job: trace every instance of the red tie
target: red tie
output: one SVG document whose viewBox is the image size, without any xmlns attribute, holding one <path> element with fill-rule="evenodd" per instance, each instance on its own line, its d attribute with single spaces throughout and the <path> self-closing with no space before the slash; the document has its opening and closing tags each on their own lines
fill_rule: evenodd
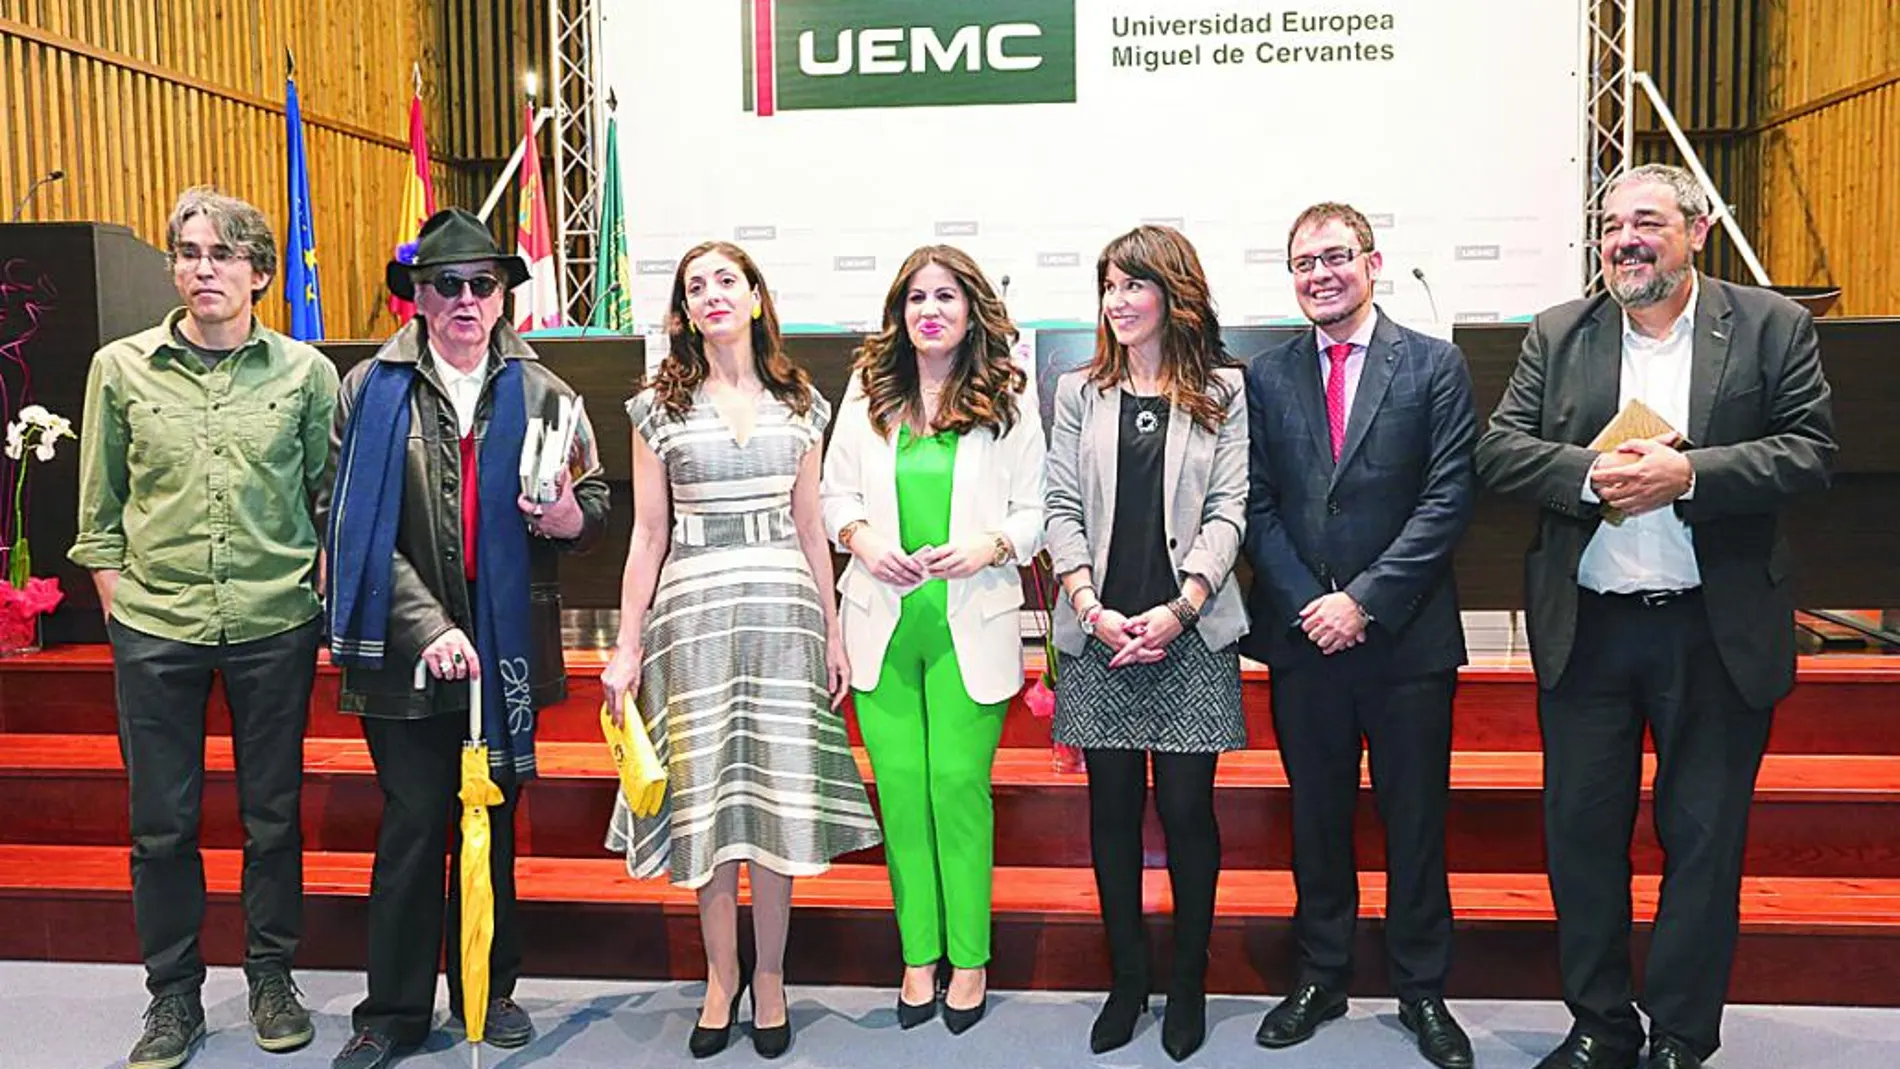
<svg viewBox="0 0 1900 1069">
<path fill-rule="evenodd" d="M 1345 437 L 1347 418 L 1346 391 L 1346 365 L 1354 347 L 1349 343 L 1340 343 L 1328 346 L 1326 352 L 1330 365 L 1326 385 L 1326 404 L 1333 461 L 1337 463 L 1340 457 Z"/>
</svg>

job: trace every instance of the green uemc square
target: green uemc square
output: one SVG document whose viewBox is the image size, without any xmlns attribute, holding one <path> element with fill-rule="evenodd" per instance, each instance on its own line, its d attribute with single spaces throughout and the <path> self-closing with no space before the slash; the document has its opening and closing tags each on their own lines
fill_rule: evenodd
<svg viewBox="0 0 1900 1069">
<path fill-rule="evenodd" d="M 777 107 L 782 110 L 1074 102 L 1076 53 L 1074 0 L 1000 0 L 980 4 L 946 3 L 941 0 L 777 0 L 773 5 Z"/>
</svg>

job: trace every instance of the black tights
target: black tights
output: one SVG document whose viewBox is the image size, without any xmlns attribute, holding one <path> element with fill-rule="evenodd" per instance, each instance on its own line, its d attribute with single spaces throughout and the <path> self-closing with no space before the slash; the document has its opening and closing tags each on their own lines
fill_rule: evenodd
<svg viewBox="0 0 1900 1069">
<path fill-rule="evenodd" d="M 1203 990 L 1220 860 L 1220 840 L 1213 804 L 1213 784 L 1218 754 L 1153 753 L 1136 750 L 1088 749 L 1086 753 L 1090 808 L 1091 855 L 1117 990 L 1147 992 L 1149 985 L 1147 943 L 1142 915 L 1143 825 L 1149 759 L 1152 755 L 1157 809 L 1165 837 L 1174 908 L 1174 952 L 1172 990 L 1197 992 Z"/>
</svg>

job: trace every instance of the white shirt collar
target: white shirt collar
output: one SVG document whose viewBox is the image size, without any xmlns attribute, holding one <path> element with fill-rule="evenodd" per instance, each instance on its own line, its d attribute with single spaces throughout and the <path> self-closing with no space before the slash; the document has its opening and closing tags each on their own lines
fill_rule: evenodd
<svg viewBox="0 0 1900 1069">
<path fill-rule="evenodd" d="M 1325 328 L 1315 325 L 1316 341 L 1320 353 L 1324 354 L 1330 346 L 1342 342 L 1353 345 L 1360 350 L 1369 350 L 1369 344 L 1379 320 L 1379 314 L 1375 305 L 1371 313 L 1354 333 L 1350 337 L 1343 339 L 1335 339 L 1329 335 Z"/>
<path fill-rule="evenodd" d="M 1662 338 L 1652 338 L 1642 333 L 1634 324 L 1627 311 L 1622 312 L 1623 337 L 1626 344 L 1631 342 L 1652 347 L 1674 340 L 1680 333 L 1692 332 L 1699 299 L 1699 285 L 1698 272 L 1691 270 L 1690 275 L 1691 288 L 1689 298 L 1680 314 L 1671 324 L 1668 332 Z"/>
</svg>

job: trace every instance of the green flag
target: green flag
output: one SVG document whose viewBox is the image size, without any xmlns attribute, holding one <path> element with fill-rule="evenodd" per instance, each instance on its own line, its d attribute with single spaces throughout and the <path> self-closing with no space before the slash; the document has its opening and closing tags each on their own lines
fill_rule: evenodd
<svg viewBox="0 0 1900 1069">
<path fill-rule="evenodd" d="M 632 333 L 634 328 L 631 294 L 631 282 L 617 146 L 617 121 L 610 116 L 607 125 L 606 155 L 599 227 L 599 246 L 594 278 L 593 303 L 589 326 L 619 333 Z"/>
</svg>

